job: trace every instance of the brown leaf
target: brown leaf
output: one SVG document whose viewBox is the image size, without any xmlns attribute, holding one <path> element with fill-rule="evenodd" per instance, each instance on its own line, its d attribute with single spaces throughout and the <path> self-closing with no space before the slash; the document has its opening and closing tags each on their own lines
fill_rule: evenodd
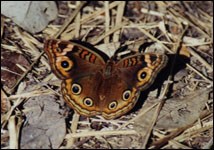
<svg viewBox="0 0 214 150">
<path fill-rule="evenodd" d="M 15 64 L 18 64 L 22 66 L 26 69 L 30 67 L 30 64 L 26 58 L 21 54 L 13 52 L 6 52 L 2 53 L 2 55 L 3 59 L 1 61 L 1 67 L 6 69 L 8 70 L 5 70 L 1 69 L 1 80 L 5 88 L 5 86 L 8 87 L 4 90 L 7 90 L 11 88 L 15 85 L 17 81 L 21 76 L 24 72 Z"/>
</svg>

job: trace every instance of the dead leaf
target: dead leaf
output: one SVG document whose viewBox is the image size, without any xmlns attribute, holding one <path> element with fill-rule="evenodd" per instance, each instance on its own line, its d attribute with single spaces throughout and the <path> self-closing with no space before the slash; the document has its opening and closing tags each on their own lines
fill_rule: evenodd
<svg viewBox="0 0 214 150">
<path fill-rule="evenodd" d="M 21 148 L 28 149 L 48 149 L 52 148 L 55 149 L 59 147 L 63 140 L 66 132 L 65 118 L 61 115 L 62 113 L 60 109 L 59 111 L 59 104 L 57 104 L 52 96 L 46 96 L 42 95 L 44 96 L 39 96 L 35 98 L 28 100 L 25 104 L 26 109 L 30 110 L 26 113 L 27 121 L 26 125 L 23 128 L 21 136 Z"/>
<path fill-rule="evenodd" d="M 57 8 L 55 2 L 49 1 L 37 2 L 39 1 L 22 1 L 18 2 L 14 1 L 8 2 L 10 1 L 5 1 L 1 3 L 2 7 L 1 5 L 2 10 L 1 13 L 8 17 L 9 17 L 18 25 L 24 29 L 32 33 L 40 32 L 41 31 L 48 25 L 49 21 L 54 20 L 57 16 L 57 12 L 58 14 Z"/>
<path fill-rule="evenodd" d="M 208 98 L 210 90 L 206 89 L 201 89 L 203 90 L 198 90 L 193 92 L 189 95 L 181 99 L 182 98 L 176 98 L 168 99 L 161 110 L 156 123 L 156 128 L 165 128 L 163 129 L 176 128 L 183 127 L 185 126 L 193 123 L 199 119 L 200 115 L 205 107 L 205 105 L 208 100 Z"/>
<path fill-rule="evenodd" d="M 30 64 L 26 58 L 21 54 L 13 52 L 3 52 L 2 55 L 3 59 L 1 61 L 2 65 L 1 63 L 1 80 L 4 86 L 4 90 L 8 92 L 8 90 L 12 88 L 16 83 L 17 81 L 21 76 L 24 72 L 22 69 L 17 66 L 17 64 L 18 64 L 26 69 L 30 67 Z"/>
</svg>

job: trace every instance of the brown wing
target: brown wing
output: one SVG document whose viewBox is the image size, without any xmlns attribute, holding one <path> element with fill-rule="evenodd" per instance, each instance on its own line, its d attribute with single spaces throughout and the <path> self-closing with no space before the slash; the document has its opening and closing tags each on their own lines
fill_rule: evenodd
<svg viewBox="0 0 214 150">
<path fill-rule="evenodd" d="M 47 53 L 52 70 L 58 78 L 63 79 L 61 88 L 63 96 L 68 105 L 81 114 L 87 116 L 91 116 L 99 113 L 99 107 L 98 90 L 99 86 L 102 81 L 100 74 L 105 67 L 106 62 L 109 58 L 107 55 L 96 49 L 92 47 L 90 48 L 84 46 L 78 43 L 74 42 L 53 40 L 48 40 L 45 44 L 45 52 Z"/>
<path fill-rule="evenodd" d="M 132 56 L 130 56 L 121 60 L 117 63 L 117 67 L 119 70 L 121 78 L 122 78 L 127 82 L 129 86 L 133 86 L 137 88 L 138 89 L 143 90 L 149 87 L 154 81 L 157 75 L 160 71 L 161 69 L 165 67 L 168 61 L 168 57 L 166 55 L 160 54 L 150 53 L 146 53 L 144 54 L 139 54 Z"/>
<path fill-rule="evenodd" d="M 140 54 L 124 58 L 115 64 L 115 62 L 109 63 L 114 65 L 105 64 L 109 60 L 108 56 L 99 51 L 94 51 L 76 43 L 64 41 L 48 40 L 45 45 L 45 50 L 49 58 L 53 72 L 61 79 L 63 79 L 62 86 L 62 93 L 65 100 L 69 105 L 71 107 L 81 114 L 87 116 L 91 116 L 100 114 L 107 119 L 112 119 L 118 117 L 132 109 L 137 101 L 140 91 L 151 85 L 159 71 L 164 67 L 167 61 L 167 57 L 165 55 L 149 54 Z M 110 68 L 111 72 L 107 71 L 108 77 L 105 77 L 105 68 Z"/>
<path fill-rule="evenodd" d="M 99 96 L 104 98 L 104 100 L 102 102 L 100 99 L 100 107 L 102 110 L 102 116 L 106 118 L 107 119 L 113 119 L 118 117 L 126 113 L 132 109 L 136 103 L 140 93 L 140 91 L 136 89 L 136 88 L 129 85 L 128 84 L 119 74 L 115 72 L 110 78 L 104 80 L 101 86 L 100 85 Z"/>
<path fill-rule="evenodd" d="M 92 76 L 86 76 L 84 77 L 74 81 L 71 79 L 64 80 L 62 83 L 62 92 L 64 99 L 70 107 L 77 111 L 80 114 L 86 116 L 91 116 L 95 115 L 100 114 L 99 101 L 98 92 L 97 94 L 99 87 L 99 83 L 102 82 L 102 79 L 95 75 Z M 75 92 L 75 84 L 78 91 L 79 92 Z"/>
<path fill-rule="evenodd" d="M 115 70 L 110 78 L 103 81 L 99 94 L 104 95 L 106 100 L 100 103 L 100 108 L 102 108 L 102 115 L 107 119 L 116 118 L 126 113 L 132 109 L 136 103 L 138 99 L 140 92 L 141 91 L 149 87 L 153 82 L 160 70 L 166 65 L 167 61 L 167 56 L 150 53 L 151 54 L 139 54 L 132 56 L 127 57 L 119 61 L 115 66 Z"/>
<path fill-rule="evenodd" d="M 104 78 L 103 74 L 97 71 L 96 75 L 93 75 L 77 79 L 75 81 L 71 79 L 64 80 L 62 84 L 62 90 L 63 96 L 66 101 L 69 105 L 71 107 L 76 110 L 79 114 L 87 116 L 101 115 L 107 119 L 111 119 L 116 118 L 128 112 L 134 106 L 137 101 L 139 95 L 139 91 L 138 91 L 133 87 L 128 87 L 127 83 L 120 77 L 116 74 L 112 74 L 109 78 Z M 76 84 L 80 90 L 77 93 L 72 86 Z"/>
<path fill-rule="evenodd" d="M 107 55 L 98 50 L 94 48 L 93 50 L 75 42 L 65 41 L 63 41 L 51 39 L 52 40 L 47 40 L 45 43 L 44 49 L 46 53 L 48 56 L 49 60 L 52 70 L 58 78 L 63 79 L 75 78 L 81 76 L 86 76 L 92 74 L 97 71 L 101 69 L 105 64 L 108 59 L 109 59 Z"/>
</svg>

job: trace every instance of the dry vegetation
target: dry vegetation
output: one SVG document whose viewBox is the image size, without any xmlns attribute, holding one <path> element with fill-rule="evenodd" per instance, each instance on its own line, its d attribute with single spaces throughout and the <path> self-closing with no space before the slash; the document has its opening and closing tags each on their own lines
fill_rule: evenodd
<svg viewBox="0 0 214 150">
<path fill-rule="evenodd" d="M 110 2 L 101 1 L 87 3 L 81 2 L 58 2 L 59 13 L 57 19 L 49 24 L 43 32 L 32 35 L 18 27 L 9 18 L 1 17 L 1 89 L 1 148 L 5 149 L 12 148 L 114 148 L 142 148 L 185 149 L 193 148 L 202 149 L 209 149 L 213 147 L 213 80 L 213 2 L 209 1 L 201 2 L 180 2 L 176 1 L 170 2 L 142 2 L 138 1 L 122 2 L 116 1 Z M 50 37 L 66 40 L 79 39 L 90 43 L 109 53 L 120 46 L 127 45 L 129 49 L 136 51 L 142 43 L 153 42 L 152 46 L 147 47 L 147 51 L 160 51 L 169 55 L 170 61 L 166 68 L 168 73 L 161 87 L 161 94 L 158 90 L 150 89 L 146 102 L 126 115 L 114 120 L 106 120 L 99 116 L 88 118 L 76 114 L 65 105 L 60 92 L 60 81 L 51 73 L 46 54 L 43 50 L 43 41 Z"/>
</svg>

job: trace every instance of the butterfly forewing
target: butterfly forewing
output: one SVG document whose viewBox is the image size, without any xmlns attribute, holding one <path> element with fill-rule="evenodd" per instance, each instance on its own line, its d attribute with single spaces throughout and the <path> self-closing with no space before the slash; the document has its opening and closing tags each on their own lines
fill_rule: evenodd
<svg viewBox="0 0 214 150">
<path fill-rule="evenodd" d="M 78 74 L 82 76 L 87 75 L 96 71 L 100 69 L 105 65 L 106 61 L 108 58 L 108 56 L 101 52 L 97 53 L 97 52 L 87 48 L 87 47 L 83 46 L 78 43 L 67 41 L 54 40 L 50 39 L 52 40 L 47 40 L 45 43 L 44 49 L 48 56 L 51 67 L 56 76 L 61 79 L 68 79 Z"/>
</svg>

